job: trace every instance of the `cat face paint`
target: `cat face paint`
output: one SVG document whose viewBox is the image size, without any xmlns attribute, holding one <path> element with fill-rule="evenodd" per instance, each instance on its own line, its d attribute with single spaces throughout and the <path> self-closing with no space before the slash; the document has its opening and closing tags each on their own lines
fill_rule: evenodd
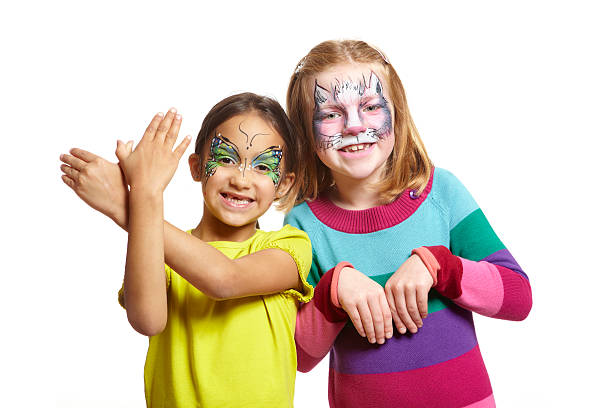
<svg viewBox="0 0 612 408">
<path fill-rule="evenodd" d="M 214 175 L 216 170 L 220 166 L 237 168 L 244 177 L 246 169 L 270 177 L 276 188 L 281 179 L 280 165 L 283 153 L 281 146 L 271 146 L 258 154 L 247 164 L 248 158 L 241 158 L 238 147 L 228 139 L 224 137 L 220 132 L 211 141 L 209 160 L 205 163 L 205 175 L 207 179 Z M 251 137 L 239 127 L 240 132 L 246 135 L 246 151 L 250 148 L 255 137 L 261 134 L 256 134 Z"/>
<path fill-rule="evenodd" d="M 383 95 L 383 87 L 381 82 L 374 72 L 370 71 L 369 77 L 362 76 L 361 80 L 357 81 L 347 80 L 341 81 L 336 79 L 329 90 L 323 87 L 316 80 L 314 93 L 315 107 L 313 122 L 313 129 L 316 139 L 318 149 L 357 149 L 368 143 L 375 143 L 387 137 L 392 131 L 392 118 L 388 102 Z"/>
</svg>

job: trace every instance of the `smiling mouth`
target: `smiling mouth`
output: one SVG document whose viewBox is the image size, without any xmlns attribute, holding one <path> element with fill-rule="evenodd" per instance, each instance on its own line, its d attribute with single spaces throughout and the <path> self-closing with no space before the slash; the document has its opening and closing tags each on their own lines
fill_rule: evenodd
<svg viewBox="0 0 612 408">
<path fill-rule="evenodd" d="M 340 150 L 344 152 L 351 153 L 362 151 L 370 147 L 373 143 L 363 143 L 359 144 L 356 144 L 347 146 L 341 149 Z"/>
<path fill-rule="evenodd" d="M 246 197 L 230 193 L 221 193 L 221 195 L 226 202 L 230 205 L 236 207 L 245 207 L 251 204 L 254 200 L 248 197 Z"/>
</svg>

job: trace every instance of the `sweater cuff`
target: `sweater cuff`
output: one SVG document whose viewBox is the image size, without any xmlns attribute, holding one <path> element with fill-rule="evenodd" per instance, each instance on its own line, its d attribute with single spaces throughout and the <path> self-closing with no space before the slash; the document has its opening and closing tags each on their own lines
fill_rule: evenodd
<svg viewBox="0 0 612 408">
<path fill-rule="evenodd" d="M 350 262 L 342 261 L 336 265 L 333 271 L 330 295 L 332 304 L 337 308 L 341 308 L 338 298 L 338 283 L 341 270 L 345 267 L 349 267 L 354 268 L 354 267 Z"/>
<path fill-rule="evenodd" d="M 440 269 L 440 265 L 434 255 L 425 247 L 420 247 L 412 250 L 412 254 L 416 254 L 421 260 L 424 264 L 429 272 L 433 280 L 433 285 L 431 286 L 436 286 L 438 282 L 437 275 Z"/>
<path fill-rule="evenodd" d="M 450 299 L 455 299 L 461 296 L 462 292 L 461 284 L 463 272 L 462 262 L 460 258 L 452 254 L 449 249 L 443 246 L 428 246 L 427 248 L 439 264 L 439 268 L 437 274 L 438 283 L 434 287 L 440 294 Z"/>
</svg>

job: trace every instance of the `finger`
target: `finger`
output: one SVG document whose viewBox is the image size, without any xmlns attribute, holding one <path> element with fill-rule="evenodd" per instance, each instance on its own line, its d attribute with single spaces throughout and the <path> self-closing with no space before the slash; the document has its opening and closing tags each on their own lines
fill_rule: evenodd
<svg viewBox="0 0 612 408">
<path fill-rule="evenodd" d="M 100 157 L 88 151 L 78 148 L 71 148 L 69 152 L 74 156 L 86 162 L 90 162 Z"/>
<path fill-rule="evenodd" d="M 61 176 L 62 181 L 72 189 L 74 190 L 76 185 L 74 180 L 71 179 L 71 178 L 64 174 L 64 175 Z"/>
<path fill-rule="evenodd" d="M 160 123 L 155 133 L 154 140 L 158 142 L 163 143 L 174 119 L 176 112 L 176 108 L 170 108 Z"/>
<path fill-rule="evenodd" d="M 117 147 L 115 153 L 120 162 L 125 160 L 129 155 L 130 153 L 127 148 L 127 145 L 122 142 L 123 141 L 117 140 Z"/>
<path fill-rule="evenodd" d="M 416 293 L 416 288 L 405 288 L 406 307 L 408 312 L 412 320 L 417 327 L 418 328 L 422 327 L 422 321 L 417 304 Z"/>
<path fill-rule="evenodd" d="M 378 344 L 383 344 L 385 340 L 385 327 L 382 315 L 382 311 L 380 307 L 380 302 L 378 297 L 372 299 L 368 299 L 368 306 L 372 317 L 375 339 Z"/>
<path fill-rule="evenodd" d="M 406 300 L 404 292 L 402 290 L 396 289 L 394 292 L 395 306 L 400 319 L 409 332 L 416 333 L 417 327 L 414 323 L 407 310 Z"/>
<path fill-rule="evenodd" d="M 170 128 L 166 136 L 165 143 L 171 150 L 174 145 L 177 139 L 179 131 L 182 121 L 182 116 L 177 113 L 174 117 L 174 119 L 171 124 Z"/>
<path fill-rule="evenodd" d="M 356 305 L 359 313 L 364 330 L 367 338 L 370 343 L 375 343 L 376 339 L 374 327 L 372 317 L 368 306 L 366 302 L 360 302 Z"/>
<path fill-rule="evenodd" d="M 385 287 L 385 292 L 387 300 L 391 313 L 394 323 L 398 330 L 402 334 L 406 334 L 406 328 L 398 314 L 396 309 L 395 302 L 393 294 L 391 290 Z"/>
<path fill-rule="evenodd" d="M 421 319 L 423 319 L 427 317 L 428 313 L 428 290 L 421 288 L 417 290 L 416 297 L 417 305 Z"/>
<path fill-rule="evenodd" d="M 153 117 L 153 118 L 145 131 L 145 132 L 142 139 L 145 140 L 151 140 L 154 138 L 159 126 L 161 122 L 164 117 L 163 113 L 159 112 Z"/>
<path fill-rule="evenodd" d="M 384 333 L 386 338 L 389 339 L 393 336 L 393 331 L 392 316 L 389 305 L 385 296 L 381 295 L 379 298 L 380 307 L 381 309 L 384 327 Z"/>
<path fill-rule="evenodd" d="M 63 163 L 60 167 L 60 168 L 65 174 L 67 176 L 75 181 L 76 181 L 79 175 L 79 171 L 71 167 L 64 164 Z"/>
<path fill-rule="evenodd" d="M 353 307 L 345 309 L 345 310 L 349 316 L 354 326 L 357 331 L 362 337 L 366 337 L 366 334 L 363 328 L 362 322 L 357 309 L 354 305 Z"/>
<path fill-rule="evenodd" d="M 191 136 L 187 135 L 177 147 L 174 151 L 177 160 L 180 159 L 185 152 L 189 145 L 191 141 Z"/>
<path fill-rule="evenodd" d="M 80 171 L 81 170 L 85 167 L 87 163 L 79 158 L 69 154 L 63 154 L 61 155 L 60 156 L 60 160 L 65 163 L 69 165 L 71 167 L 76 169 Z"/>
<path fill-rule="evenodd" d="M 133 148 L 134 142 L 135 141 L 131 140 L 127 142 L 126 147 L 128 153 L 129 153 L 133 152 Z"/>
</svg>

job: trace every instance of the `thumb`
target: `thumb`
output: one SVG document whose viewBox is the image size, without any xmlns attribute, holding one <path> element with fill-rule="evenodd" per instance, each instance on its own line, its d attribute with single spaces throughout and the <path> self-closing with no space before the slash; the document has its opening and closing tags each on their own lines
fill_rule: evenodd
<svg viewBox="0 0 612 408">
<path fill-rule="evenodd" d="M 117 140 L 117 146 L 115 152 L 116 156 L 119 160 L 120 162 L 125 160 L 128 157 L 131 150 L 131 147 L 129 143 L 129 141 L 127 145 L 120 140 Z M 129 146 L 130 150 L 127 150 Z"/>
</svg>

